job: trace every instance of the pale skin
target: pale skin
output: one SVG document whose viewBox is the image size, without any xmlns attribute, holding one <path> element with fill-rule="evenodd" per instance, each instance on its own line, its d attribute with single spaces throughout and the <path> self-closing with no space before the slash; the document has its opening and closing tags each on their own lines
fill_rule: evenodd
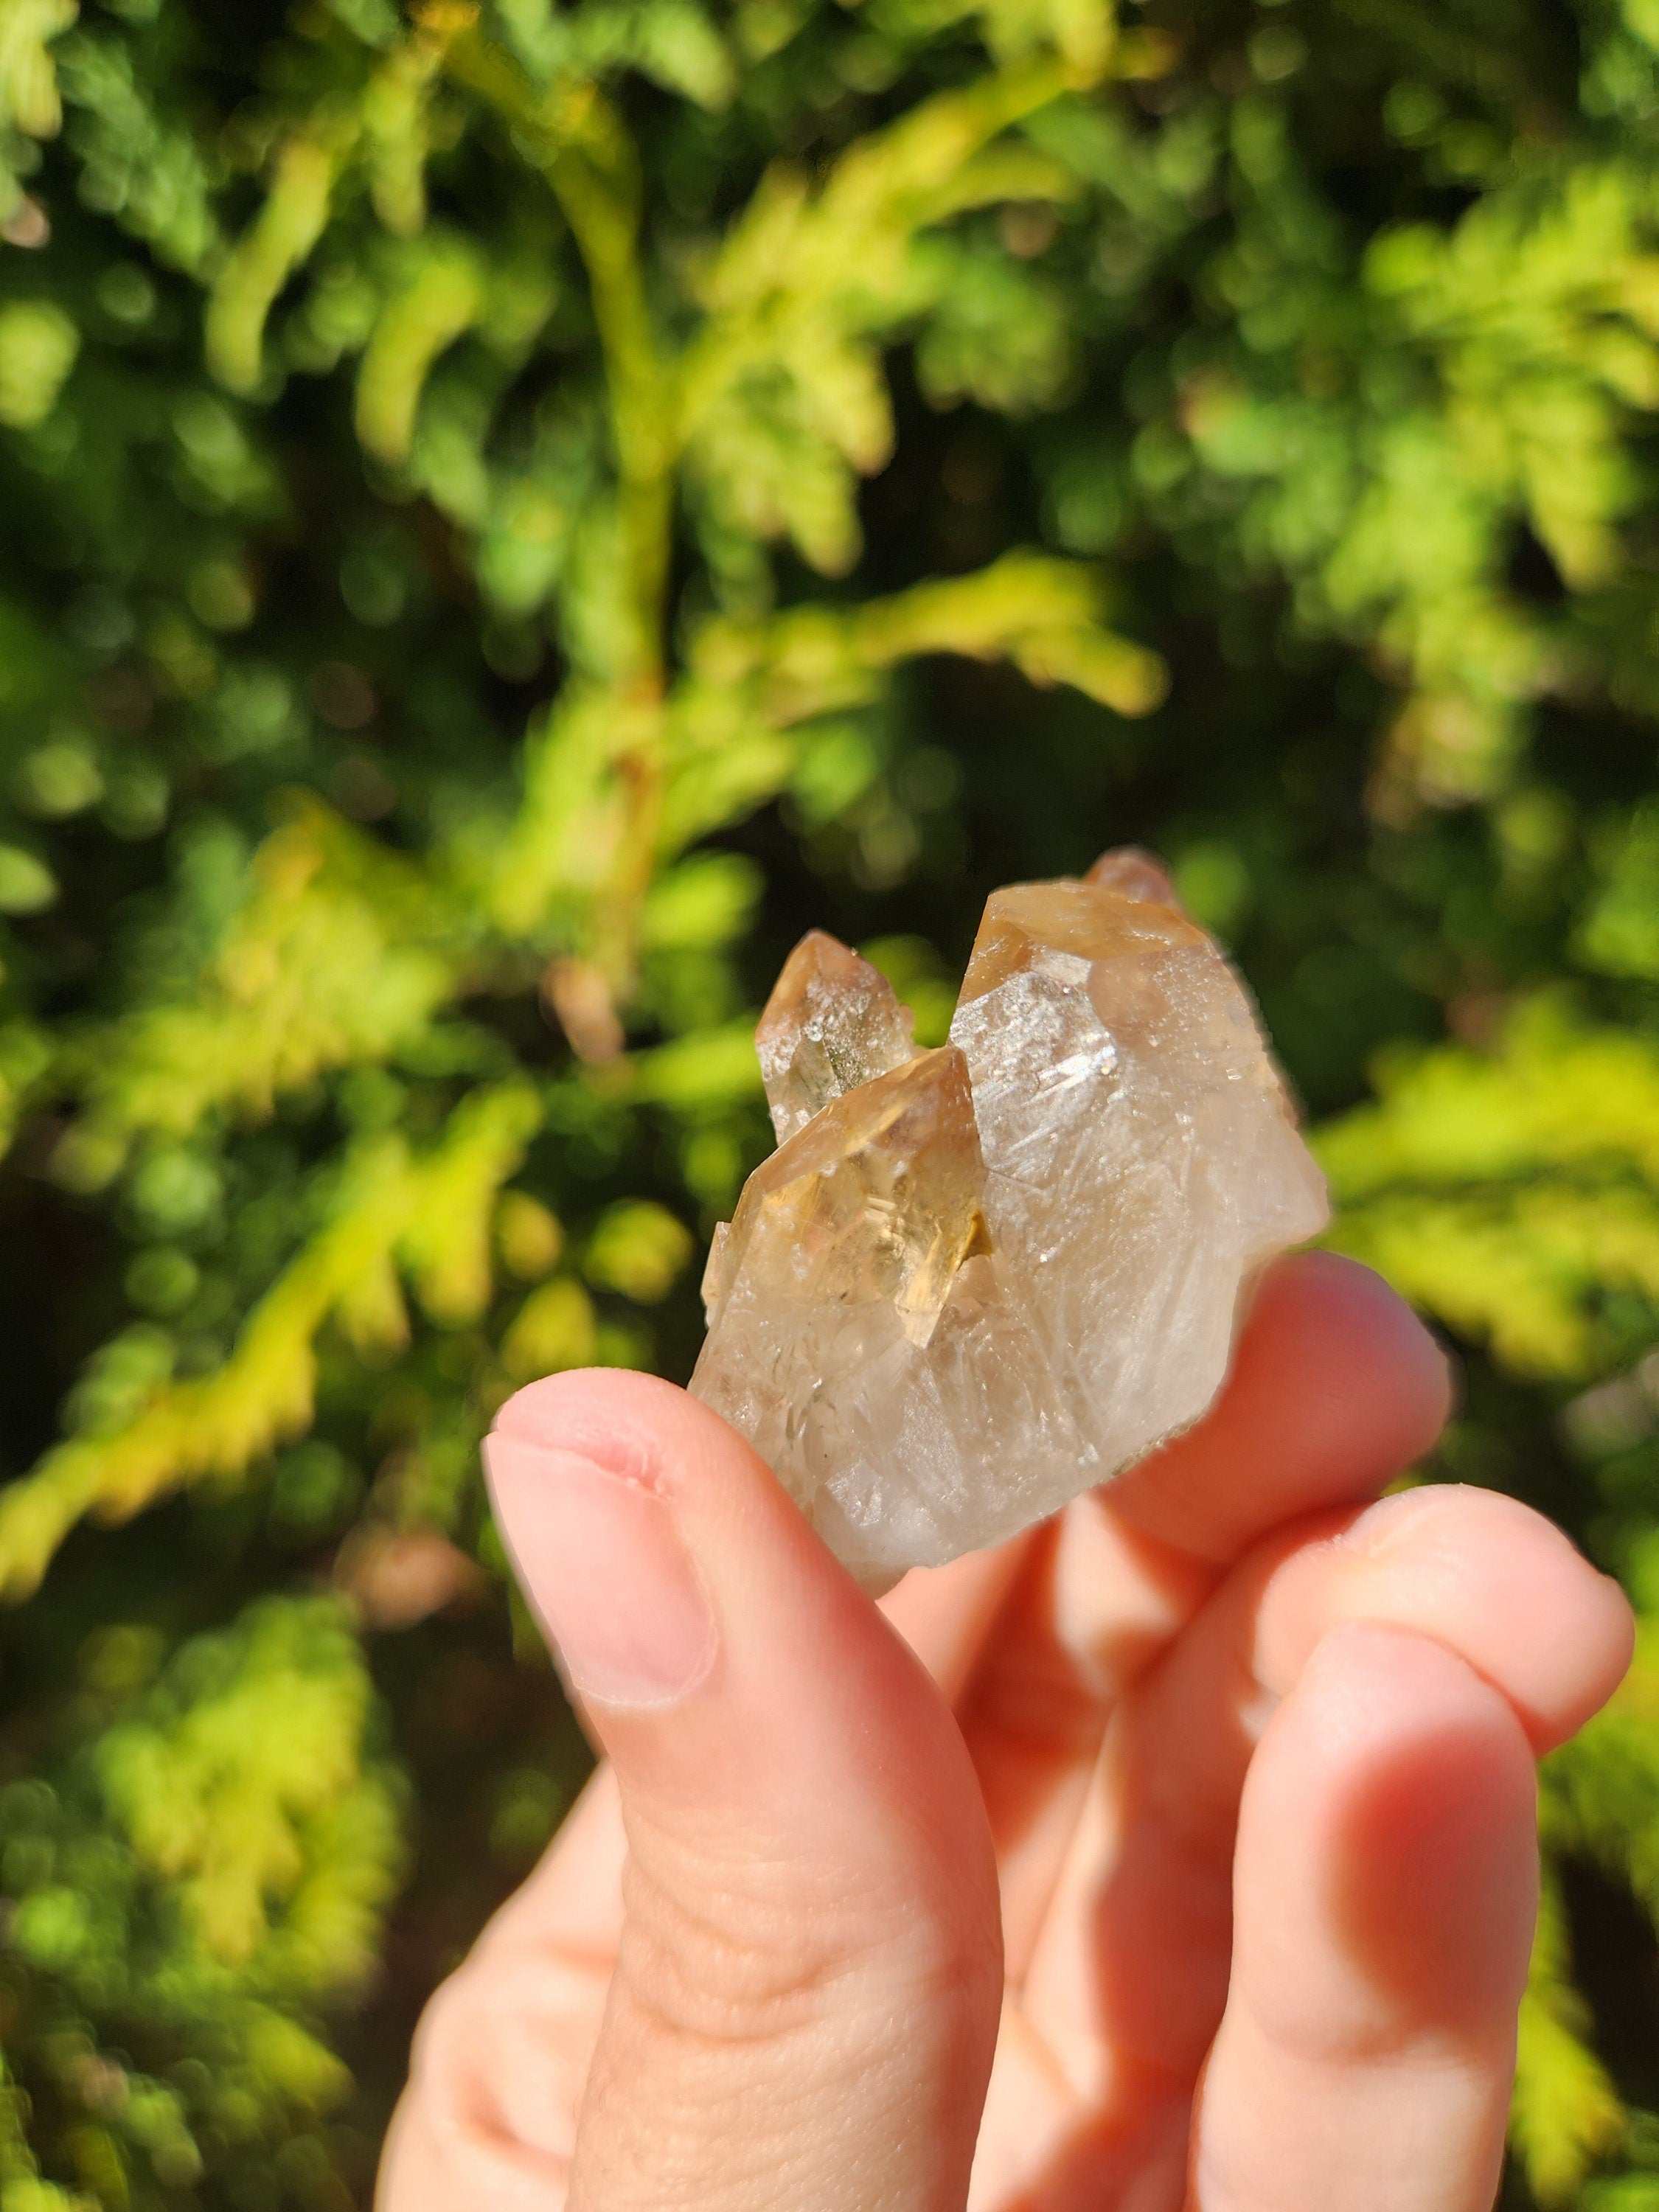
<svg viewBox="0 0 1659 2212">
<path fill-rule="evenodd" d="M 382 2169 L 379 2212 L 1488 2212 L 1495 2191 L 1536 1896 L 1534 1759 L 1583 1724 L 1623 1675 L 1632 1632 L 1626 1601 L 1547 1522 L 1492 1493 L 1429 1486 L 1369 1503 L 1433 1442 L 1448 1411 L 1446 1367 L 1427 1333 L 1374 1275 L 1330 1255 L 1297 1255 L 1268 1272 L 1222 1396 L 1204 1425 L 1038 1532 L 904 1583 L 878 1607 L 854 1586 L 748 1449 L 707 1409 L 652 1377 L 592 1370 L 537 1382 L 504 1408 L 488 1455 L 495 1504 L 515 1565 L 606 1757 L 546 1857 L 428 2008 Z"/>
</svg>

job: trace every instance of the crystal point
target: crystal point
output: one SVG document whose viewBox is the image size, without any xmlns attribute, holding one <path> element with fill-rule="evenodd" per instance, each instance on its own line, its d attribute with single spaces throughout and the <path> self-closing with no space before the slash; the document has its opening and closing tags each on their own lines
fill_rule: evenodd
<svg viewBox="0 0 1659 2212">
<path fill-rule="evenodd" d="M 1208 1406 L 1226 1370 L 1241 1291 L 1267 1257 L 1316 1233 L 1327 1218 L 1323 1188 L 1243 985 L 1211 939 L 1171 907 L 1087 882 L 1009 886 L 989 900 L 951 1033 L 967 1055 L 988 1174 L 986 1213 L 1000 1271 L 1042 1342 L 1053 1381 L 1108 1475 L 1196 1419 Z"/>
<path fill-rule="evenodd" d="M 1090 869 L 1085 880 L 1132 899 L 1149 901 L 1176 908 L 1180 905 L 1167 869 L 1156 856 L 1138 847 L 1121 847 L 1104 852 Z"/>
<path fill-rule="evenodd" d="M 963 1054 L 947 1045 L 833 1098 L 750 1176 L 709 1269 L 709 1331 L 692 1389 L 748 1437 L 845 1558 L 856 1552 L 848 1516 L 872 1488 L 890 1509 L 896 1501 L 880 1469 L 899 1439 L 875 1432 L 858 1442 L 870 1417 L 879 1425 L 892 1400 L 914 1395 L 960 1274 L 986 1249 L 982 1204 L 985 1176 Z M 887 1389 L 869 1390 L 872 1371 L 887 1376 Z M 887 1566 L 862 1562 L 872 1572 L 892 1579 Z"/>
<path fill-rule="evenodd" d="M 1212 940 L 1181 911 L 1158 864 L 1133 851 L 1105 855 L 1086 878 L 1007 886 L 988 900 L 946 1048 L 910 1058 L 909 1023 L 874 969 L 817 932 L 797 947 L 769 1005 L 758 1042 L 781 1145 L 749 1181 L 704 1277 L 710 1331 L 690 1386 L 754 1443 L 839 1556 L 871 1588 L 1008 1535 L 1060 1507 L 1200 1418 L 1224 1379 L 1244 1290 L 1265 1260 L 1323 1225 L 1325 1194 L 1244 987 Z"/>
<path fill-rule="evenodd" d="M 879 971 L 826 932 L 813 930 L 800 940 L 785 963 L 757 1030 L 757 1047 L 771 1116 L 781 1145 L 836 1096 L 908 1061 L 915 1054 L 912 1019 Z"/>
</svg>

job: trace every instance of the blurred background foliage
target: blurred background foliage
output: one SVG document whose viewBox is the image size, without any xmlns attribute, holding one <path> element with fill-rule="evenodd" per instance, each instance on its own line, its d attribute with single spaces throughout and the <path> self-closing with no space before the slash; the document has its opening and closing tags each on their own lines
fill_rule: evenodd
<svg viewBox="0 0 1659 2212">
<path fill-rule="evenodd" d="M 1340 1205 L 1333 1237 L 1389 1272 L 1459 1346 L 1465 1399 L 1431 1474 L 1502 1486 L 1549 1510 L 1627 1583 L 1651 1626 L 1626 1691 L 1546 1775 L 1547 1908 L 1523 2026 L 1511 2206 L 1659 2207 L 1659 9 L 1651 0 L 0 0 L 0 2205 L 5 2212 L 362 2205 L 419 2003 L 550 1835 L 586 1756 L 505 1576 L 477 1477 L 477 1438 L 519 1381 L 591 1360 L 687 1373 L 699 1338 L 696 1257 L 768 1138 L 750 1035 L 781 954 L 811 923 L 865 946 L 939 1036 L 985 891 L 1134 839 L 1168 854 L 1189 905 L 1237 950 L 1305 1100 Z"/>
</svg>

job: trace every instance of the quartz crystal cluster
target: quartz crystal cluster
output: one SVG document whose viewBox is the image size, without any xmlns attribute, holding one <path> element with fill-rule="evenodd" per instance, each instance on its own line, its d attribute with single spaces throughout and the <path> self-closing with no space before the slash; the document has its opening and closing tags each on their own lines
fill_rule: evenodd
<svg viewBox="0 0 1659 2212">
<path fill-rule="evenodd" d="M 1243 986 L 1215 945 L 1180 909 L 1163 871 L 1145 854 L 1107 854 L 1085 878 L 1006 886 L 988 900 L 946 1046 L 917 1053 L 908 1015 L 876 969 L 823 932 L 808 934 L 785 964 L 756 1039 L 779 1148 L 748 1180 L 731 1222 L 717 1231 L 703 1284 L 709 1330 L 690 1388 L 752 1442 L 839 1558 L 870 1589 L 1016 1533 L 1142 1455 L 1203 1414 L 1225 1375 L 1243 1291 L 1266 1259 L 1316 1232 L 1326 1218 L 1325 1193 Z"/>
</svg>

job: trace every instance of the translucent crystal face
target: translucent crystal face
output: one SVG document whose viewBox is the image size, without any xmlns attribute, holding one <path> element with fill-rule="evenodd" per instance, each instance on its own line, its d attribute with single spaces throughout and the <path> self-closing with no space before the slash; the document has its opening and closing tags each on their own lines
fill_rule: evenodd
<svg viewBox="0 0 1659 2212">
<path fill-rule="evenodd" d="M 747 1184 L 731 1225 L 718 1235 L 704 1283 L 711 1328 L 690 1387 L 751 1440 L 844 1562 L 871 1587 L 1015 1533 L 1200 1418 L 1224 1376 L 1243 1288 L 1266 1259 L 1323 1225 L 1325 1195 L 1243 987 L 1212 942 L 1177 908 L 1165 874 L 1147 855 L 1106 854 L 1085 879 L 1006 887 L 988 901 L 946 1049 L 909 1059 L 909 1023 L 874 969 L 816 932 L 793 954 L 762 1023 L 762 1059 L 777 1126 L 794 1132 Z"/>
<path fill-rule="evenodd" d="M 1008 887 L 994 892 L 988 902 L 963 981 L 960 1004 L 965 1005 L 1036 964 L 1053 967 L 1055 955 L 1090 963 L 1103 960 L 1133 960 L 1172 946 L 1208 946 L 1204 933 L 1171 906 L 1089 881 L 1061 880 Z"/>
<path fill-rule="evenodd" d="M 999 1370 L 989 1346 L 998 1295 L 986 1261 L 981 1198 L 985 1178 L 963 1054 L 945 1047 L 836 1097 L 750 1177 L 705 1279 L 711 1324 L 691 1388 L 752 1443 L 845 1563 L 872 1589 L 890 1585 L 915 1556 L 963 1549 L 952 1517 L 988 1486 L 985 1469 L 964 1484 L 961 1439 L 993 1425 L 950 1411 Z M 1026 1361 L 1031 1390 L 1042 1388 L 1036 1358 Z M 1002 1362 L 1014 1346 L 1004 1319 Z"/>
<path fill-rule="evenodd" d="M 757 1047 L 775 1130 L 781 1145 L 836 1096 L 904 1064 L 914 1056 L 913 1020 L 880 972 L 837 940 L 822 931 L 812 931 L 795 947 L 781 971 L 757 1030 Z"/>
<path fill-rule="evenodd" d="M 716 1323 L 732 1286 L 748 1271 L 761 1270 L 771 1297 L 787 1306 L 883 1304 L 892 1308 L 910 1341 L 927 1342 L 962 1262 L 985 1238 L 981 1202 L 986 1177 L 962 1053 L 948 1047 L 928 1052 L 833 1099 L 750 1176 L 720 1248 L 710 1311 Z"/>
<path fill-rule="evenodd" d="M 1211 939 L 1171 906 L 1114 890 L 1098 880 L 1012 886 L 992 895 L 970 959 L 951 1036 L 967 1054 L 988 1175 L 985 1212 L 1002 1283 L 1019 1301 L 1043 1346 L 1053 1382 L 1106 1474 L 1139 1456 L 1205 1411 L 1226 1369 L 1242 1286 L 1270 1255 L 1316 1232 L 1326 1218 L 1322 1182 L 1297 1133 L 1292 1108 L 1260 1034 L 1247 993 Z"/>
</svg>

